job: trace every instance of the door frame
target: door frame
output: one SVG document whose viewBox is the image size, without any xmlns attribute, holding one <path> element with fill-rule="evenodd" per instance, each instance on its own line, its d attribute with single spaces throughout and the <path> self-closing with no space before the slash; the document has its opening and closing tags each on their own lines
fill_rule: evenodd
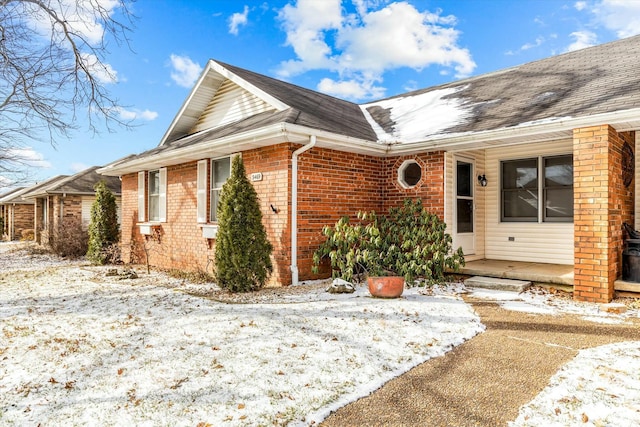
<svg viewBox="0 0 640 427">
<path fill-rule="evenodd" d="M 460 155 L 453 155 L 453 181 L 452 190 L 453 210 L 452 223 L 454 248 L 462 247 L 465 256 L 476 254 L 477 226 L 477 201 L 476 180 L 474 179 L 476 175 L 476 162 L 474 158 Z M 458 162 L 463 162 L 471 165 L 471 169 L 469 177 L 470 181 L 471 197 L 464 197 L 472 202 L 472 232 L 458 233 L 458 209 L 457 205 L 458 197 L 457 191 L 458 175 Z"/>
</svg>

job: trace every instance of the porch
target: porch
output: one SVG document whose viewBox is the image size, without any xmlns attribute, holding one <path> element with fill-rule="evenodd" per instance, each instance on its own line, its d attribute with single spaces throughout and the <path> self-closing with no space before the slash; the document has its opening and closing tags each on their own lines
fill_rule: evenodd
<svg viewBox="0 0 640 427">
<path fill-rule="evenodd" d="M 546 263 L 493 260 L 481 259 L 483 260 L 468 261 L 465 266 L 461 269 L 460 273 L 472 276 L 482 276 L 521 280 L 526 280 L 540 284 L 547 285 L 554 285 L 560 289 L 569 290 L 573 287 L 573 278 L 574 276 L 573 265 L 551 264 Z M 616 280 L 614 286 L 616 293 L 633 293 L 635 297 L 640 297 L 640 283 L 631 283 L 620 280 Z"/>
</svg>

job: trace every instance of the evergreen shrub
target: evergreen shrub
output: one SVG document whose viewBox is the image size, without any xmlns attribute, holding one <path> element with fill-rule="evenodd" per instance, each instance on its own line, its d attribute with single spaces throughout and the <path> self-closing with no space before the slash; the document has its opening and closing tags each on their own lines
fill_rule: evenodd
<svg viewBox="0 0 640 427">
<path fill-rule="evenodd" d="M 215 277 L 217 285 L 232 292 L 245 292 L 252 291 L 262 288 L 273 270 L 271 259 L 272 245 L 267 239 L 266 230 L 262 222 L 262 214 L 260 210 L 257 194 L 253 186 L 247 177 L 244 165 L 240 155 L 233 158 L 231 173 L 222 190 L 217 211 L 218 223 L 219 227 L 215 243 Z"/>
</svg>

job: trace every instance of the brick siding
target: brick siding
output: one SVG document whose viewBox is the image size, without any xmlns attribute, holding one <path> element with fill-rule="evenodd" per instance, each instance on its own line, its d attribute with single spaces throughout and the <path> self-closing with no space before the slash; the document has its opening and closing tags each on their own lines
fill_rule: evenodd
<svg viewBox="0 0 640 427">
<path fill-rule="evenodd" d="M 633 223 L 633 181 L 627 189 L 622 182 L 622 147 L 625 141 L 634 146 L 635 133 L 618 134 L 610 125 L 574 129 L 574 236 L 575 240 L 574 253 L 574 298 L 578 300 L 597 302 L 608 302 L 613 298 L 614 282 L 618 277 L 621 270 L 621 256 L 623 240 L 622 229 L 622 222 Z"/>
<path fill-rule="evenodd" d="M 315 147 L 300 156 L 298 162 L 298 264 L 300 281 L 326 276 L 326 271 L 318 276 L 311 273 L 313 252 L 323 240 L 321 232 L 324 226 L 333 224 L 344 215 L 354 217 L 359 210 L 381 212 L 409 197 L 421 197 L 426 206 L 443 218 L 444 211 L 444 152 L 393 158 L 382 158 Z M 160 225 L 160 242 L 151 242 L 149 237 L 141 237 L 137 225 L 137 174 L 122 176 L 122 208 L 125 215 L 122 220 L 122 252 L 124 262 L 141 262 L 144 258 L 143 243 L 148 242 L 150 265 L 166 269 L 204 270 L 213 257 L 214 241 L 203 238 L 200 227 L 196 221 L 196 190 L 197 162 L 167 167 L 167 222 Z M 291 195 L 291 156 L 300 145 L 282 144 L 247 151 L 242 154 L 247 174 L 262 173 L 262 180 L 252 182 L 258 194 L 267 235 L 274 248 L 272 255 L 274 272 L 268 285 L 287 285 L 291 283 L 291 235 L 290 231 Z M 423 167 L 422 179 L 413 189 L 404 189 L 397 183 L 397 169 L 406 159 L 413 159 Z"/>
</svg>

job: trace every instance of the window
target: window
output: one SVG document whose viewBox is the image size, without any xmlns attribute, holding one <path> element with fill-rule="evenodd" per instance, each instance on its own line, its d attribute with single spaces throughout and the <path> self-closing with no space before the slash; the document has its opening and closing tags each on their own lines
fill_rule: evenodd
<svg viewBox="0 0 640 427">
<path fill-rule="evenodd" d="M 166 194 L 167 172 L 166 168 L 162 168 L 152 171 L 138 173 L 138 222 L 144 222 L 146 218 L 145 211 L 148 212 L 148 221 L 162 222 L 166 222 L 166 202 L 167 198 Z M 145 187 L 147 192 L 145 194 Z"/>
<path fill-rule="evenodd" d="M 159 171 L 149 171 L 149 192 L 148 194 L 149 218 L 150 221 L 159 221 L 159 183 L 160 185 Z"/>
<path fill-rule="evenodd" d="M 231 158 L 229 157 L 219 159 L 211 160 L 211 175 L 210 204 L 210 221 L 214 222 L 217 221 L 217 209 L 223 185 L 230 176 L 231 166 Z"/>
<path fill-rule="evenodd" d="M 420 165 L 416 161 L 412 160 L 407 160 L 399 167 L 398 172 L 398 181 L 403 188 L 411 188 L 416 186 L 420 180 L 422 171 Z"/>
<path fill-rule="evenodd" d="M 567 222 L 573 220 L 573 160 L 571 154 L 562 156 L 546 157 L 513 160 L 501 162 L 501 220 L 507 222 L 540 222 Z"/>
</svg>

